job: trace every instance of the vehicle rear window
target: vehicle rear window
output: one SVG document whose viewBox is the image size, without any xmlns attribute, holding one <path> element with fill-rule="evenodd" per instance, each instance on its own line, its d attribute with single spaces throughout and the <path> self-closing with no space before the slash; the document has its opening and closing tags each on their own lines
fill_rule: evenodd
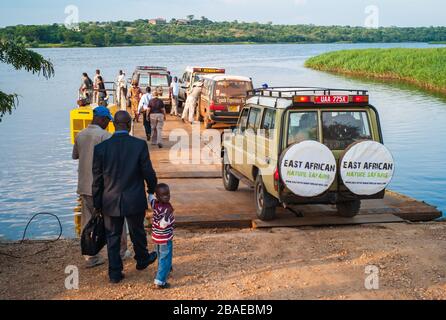
<svg viewBox="0 0 446 320">
<path fill-rule="evenodd" d="M 236 97 L 245 96 L 247 95 L 247 91 L 252 90 L 252 86 L 250 82 L 242 81 L 218 81 L 215 86 L 215 96 L 220 97 Z"/>
<path fill-rule="evenodd" d="M 318 140 L 318 116 L 317 112 L 291 112 L 289 116 L 288 137 L 288 146 L 292 144 L 297 143 L 308 140 Z"/>
<path fill-rule="evenodd" d="M 372 139 L 367 112 L 322 112 L 324 144 L 332 150 L 343 150 L 353 143 L 360 140 L 368 140 Z"/>
<path fill-rule="evenodd" d="M 139 79 L 139 84 L 138 82 L 139 87 L 144 88 L 148 86 L 149 86 L 149 75 L 147 74 L 140 74 Z"/>
<path fill-rule="evenodd" d="M 157 74 L 152 74 L 151 77 L 151 86 L 154 87 L 160 86 L 167 87 L 168 85 L 168 79 L 167 75 Z"/>
</svg>

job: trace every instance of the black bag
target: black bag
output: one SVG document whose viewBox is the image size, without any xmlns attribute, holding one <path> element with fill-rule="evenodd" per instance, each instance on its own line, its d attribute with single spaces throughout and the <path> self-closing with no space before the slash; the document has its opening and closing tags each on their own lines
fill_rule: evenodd
<svg viewBox="0 0 446 320">
<path fill-rule="evenodd" d="M 98 254 L 106 244 L 106 234 L 103 216 L 99 215 L 92 218 L 83 230 L 81 238 L 81 245 L 82 255 L 90 256 L 94 256 Z"/>
</svg>

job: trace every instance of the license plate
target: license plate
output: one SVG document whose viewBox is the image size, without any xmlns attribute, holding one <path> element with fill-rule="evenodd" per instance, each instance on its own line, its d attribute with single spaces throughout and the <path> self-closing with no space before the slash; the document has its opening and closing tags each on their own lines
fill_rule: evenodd
<svg viewBox="0 0 446 320">
<path fill-rule="evenodd" d="M 349 103 L 349 96 L 341 96 L 337 95 L 335 96 L 315 96 L 314 101 L 314 103 L 319 104 L 344 104 Z"/>
<path fill-rule="evenodd" d="M 229 109 L 230 112 L 239 112 L 239 106 L 230 106 Z"/>
</svg>

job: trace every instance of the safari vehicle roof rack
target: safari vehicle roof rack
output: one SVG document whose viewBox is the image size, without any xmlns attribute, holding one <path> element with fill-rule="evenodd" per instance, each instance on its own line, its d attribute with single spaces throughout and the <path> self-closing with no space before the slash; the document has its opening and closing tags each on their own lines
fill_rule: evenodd
<svg viewBox="0 0 446 320">
<path fill-rule="evenodd" d="M 368 95 L 368 90 L 358 89 L 339 89 L 335 88 L 313 87 L 272 87 L 268 88 L 259 88 L 248 91 L 248 97 L 269 97 L 278 98 L 293 99 L 294 96 L 305 95 L 330 95 L 334 94 L 363 95 Z"/>
<path fill-rule="evenodd" d="M 137 65 L 136 70 L 152 70 L 167 71 L 167 67 L 153 66 L 138 66 Z"/>
</svg>

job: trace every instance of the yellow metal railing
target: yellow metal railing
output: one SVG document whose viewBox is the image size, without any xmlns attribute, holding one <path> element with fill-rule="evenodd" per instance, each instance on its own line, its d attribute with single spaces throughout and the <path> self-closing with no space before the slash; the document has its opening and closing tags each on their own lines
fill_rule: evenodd
<svg viewBox="0 0 446 320">
<path fill-rule="evenodd" d="M 93 119 L 93 110 L 98 106 L 91 104 L 86 106 L 76 108 L 70 111 L 70 131 L 71 143 L 74 145 L 76 137 L 81 131 L 88 127 L 91 123 Z M 115 84 L 111 82 L 107 82 L 108 85 L 112 84 L 113 85 L 112 89 L 106 89 L 109 97 L 109 101 L 113 101 L 107 106 L 113 117 L 119 109 L 115 102 L 115 92 L 116 88 Z M 111 121 L 107 129 L 111 133 L 115 133 L 115 128 Z"/>
</svg>

